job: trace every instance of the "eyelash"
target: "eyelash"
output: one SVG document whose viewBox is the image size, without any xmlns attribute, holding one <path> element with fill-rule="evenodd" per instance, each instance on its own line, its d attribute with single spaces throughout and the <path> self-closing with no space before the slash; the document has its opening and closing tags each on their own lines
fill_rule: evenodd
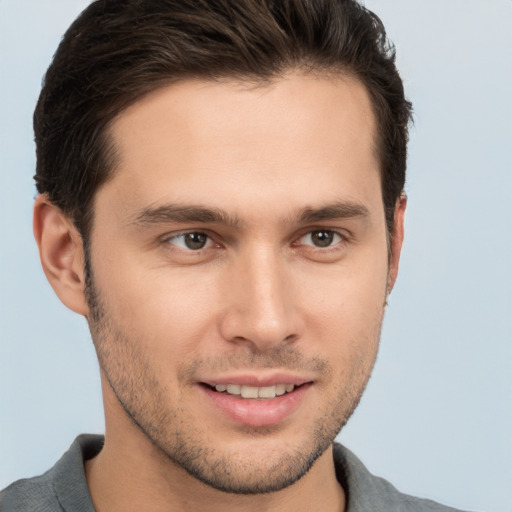
<svg viewBox="0 0 512 512">
<path fill-rule="evenodd" d="M 314 250 L 327 251 L 338 247 L 339 245 L 347 242 L 349 238 L 346 234 L 334 229 L 322 228 L 314 228 L 316 229 L 311 229 L 299 236 L 291 245 L 295 248 L 299 247 L 302 245 L 310 247 Z M 171 235 L 164 238 L 162 243 L 173 245 L 185 252 L 194 253 L 200 253 L 201 251 L 209 249 L 211 247 L 200 247 L 196 249 L 188 247 L 181 247 L 172 241 L 175 240 L 182 239 L 184 245 L 186 244 L 185 237 L 188 235 L 204 235 L 206 238 L 205 243 L 207 246 L 209 242 L 217 245 L 217 247 L 221 247 L 221 244 L 216 243 L 213 237 L 208 232 L 199 230 L 195 231 L 188 231 Z M 299 241 L 308 236 L 312 236 L 320 233 L 324 235 L 328 235 L 335 239 L 337 237 L 339 240 L 326 246 L 320 246 L 312 244 L 300 244 Z"/>
<path fill-rule="evenodd" d="M 336 247 L 340 244 L 347 241 L 347 236 L 340 232 L 332 229 L 321 228 L 308 231 L 297 240 L 301 240 L 307 237 L 311 237 L 315 234 L 320 235 L 318 234 L 327 235 L 332 239 L 337 237 L 339 240 L 330 244 L 326 246 L 310 244 L 304 244 L 312 247 L 318 250 L 327 250 L 332 249 Z"/>
<path fill-rule="evenodd" d="M 178 246 L 178 244 L 173 244 L 172 242 L 173 240 L 182 239 L 185 243 L 185 238 L 189 235 L 204 235 L 207 239 L 205 243 L 208 244 L 208 242 L 213 243 L 214 241 L 212 237 L 206 232 L 202 231 L 190 231 L 186 232 L 180 233 L 166 237 L 163 241 L 165 243 Z M 188 247 L 189 248 L 183 247 L 179 247 L 186 252 L 198 252 L 206 248 L 203 247 L 199 248 L 195 250 Z"/>
</svg>

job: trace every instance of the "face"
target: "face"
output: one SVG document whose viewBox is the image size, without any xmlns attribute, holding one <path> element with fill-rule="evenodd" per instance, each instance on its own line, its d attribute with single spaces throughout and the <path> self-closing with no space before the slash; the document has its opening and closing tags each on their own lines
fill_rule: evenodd
<svg viewBox="0 0 512 512">
<path fill-rule="evenodd" d="M 290 74 L 266 86 L 252 87 L 240 83 L 187 81 L 156 91 L 122 113 L 110 130 L 120 158 L 116 176 L 98 191 L 94 205 L 95 217 L 90 243 L 89 321 L 107 392 L 107 433 L 116 416 L 128 417 L 165 458 L 216 489 L 252 494 L 280 489 L 298 480 L 330 445 L 358 402 L 374 365 L 389 279 L 388 252 L 378 164 L 374 148 L 375 124 L 366 90 L 356 81 Z"/>
</svg>

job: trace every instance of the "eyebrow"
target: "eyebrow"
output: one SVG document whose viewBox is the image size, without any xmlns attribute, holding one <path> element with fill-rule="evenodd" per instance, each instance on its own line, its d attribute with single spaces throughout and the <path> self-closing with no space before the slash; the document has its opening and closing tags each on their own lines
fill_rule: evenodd
<svg viewBox="0 0 512 512">
<path fill-rule="evenodd" d="M 222 209 L 191 205 L 176 205 L 170 204 L 150 208 L 146 208 L 136 213 L 130 224 L 144 226 L 158 224 L 174 223 L 181 224 L 191 223 L 224 225 L 231 228 L 239 228 L 242 223 L 236 215 L 232 215 Z M 368 218 L 370 213 L 366 206 L 359 203 L 348 201 L 340 201 L 317 208 L 311 207 L 305 207 L 289 219 L 292 223 L 297 222 L 301 224 L 331 220 L 354 218 Z"/>
<path fill-rule="evenodd" d="M 216 208 L 211 208 L 199 206 L 163 205 L 158 207 L 145 209 L 136 214 L 131 224 L 140 225 L 146 225 L 172 223 L 204 223 L 225 225 L 234 228 L 239 226 L 240 222 L 238 218 L 229 214 L 223 210 Z"/>
<path fill-rule="evenodd" d="M 370 215 L 368 208 L 362 204 L 350 201 L 335 202 L 319 208 L 306 207 L 301 211 L 298 217 L 300 223 L 305 223 L 318 222 L 330 220 L 353 218 L 368 218 Z"/>
</svg>

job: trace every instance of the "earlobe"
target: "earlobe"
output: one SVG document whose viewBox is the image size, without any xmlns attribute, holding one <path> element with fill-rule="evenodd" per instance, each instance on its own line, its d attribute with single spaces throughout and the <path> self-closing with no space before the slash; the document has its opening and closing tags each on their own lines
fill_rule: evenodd
<svg viewBox="0 0 512 512">
<path fill-rule="evenodd" d="M 387 293 L 389 294 L 392 290 L 397 279 L 400 256 L 404 238 L 404 221 L 407 202 L 407 198 L 405 194 L 402 194 L 397 201 L 395 208 L 394 219 L 394 224 L 391 242 L 391 246 L 388 277 L 388 288 Z"/>
<path fill-rule="evenodd" d="M 33 226 L 34 234 L 39 251 L 41 263 L 45 274 L 51 286 L 61 301 L 70 309 L 82 315 L 87 315 L 88 310 L 84 292 L 85 284 L 84 259 L 82 239 L 76 228 L 68 217 L 58 207 L 51 203 L 46 195 L 40 195 L 35 199 L 33 218 Z"/>
</svg>

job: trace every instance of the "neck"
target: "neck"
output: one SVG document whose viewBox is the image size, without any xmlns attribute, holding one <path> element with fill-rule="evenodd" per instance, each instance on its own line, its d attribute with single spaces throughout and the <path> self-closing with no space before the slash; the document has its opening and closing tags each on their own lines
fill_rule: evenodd
<svg viewBox="0 0 512 512">
<path fill-rule="evenodd" d="M 150 510 L 154 512 L 202 512 L 206 509 L 210 512 L 230 511 L 243 512 L 308 512 L 312 510 L 321 510 L 327 512 L 343 512 L 345 508 L 345 496 L 342 488 L 336 479 L 331 447 L 318 459 L 308 473 L 293 485 L 276 492 L 265 494 L 246 495 L 232 494 L 216 490 L 199 481 L 171 461 L 149 442 L 143 434 L 121 438 L 110 435 L 107 428 L 104 447 L 98 456 L 86 463 L 86 477 L 96 512 L 128 512 L 139 510 Z"/>
</svg>

